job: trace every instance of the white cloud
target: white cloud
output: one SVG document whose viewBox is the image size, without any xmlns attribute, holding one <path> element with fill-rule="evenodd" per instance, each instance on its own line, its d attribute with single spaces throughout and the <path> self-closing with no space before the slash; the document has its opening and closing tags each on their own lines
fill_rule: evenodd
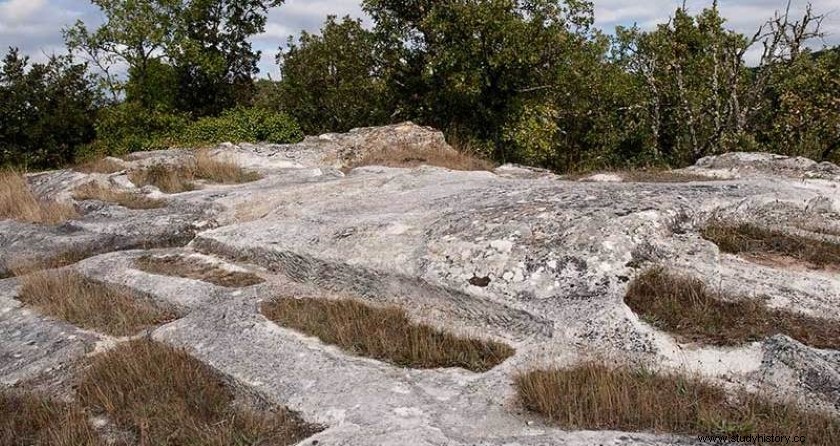
<svg viewBox="0 0 840 446">
<path fill-rule="evenodd" d="M 11 23 L 23 21 L 29 19 L 43 8 L 46 4 L 46 0 L 9 0 L 3 3 L 0 3 L 0 23 Z"/>
</svg>

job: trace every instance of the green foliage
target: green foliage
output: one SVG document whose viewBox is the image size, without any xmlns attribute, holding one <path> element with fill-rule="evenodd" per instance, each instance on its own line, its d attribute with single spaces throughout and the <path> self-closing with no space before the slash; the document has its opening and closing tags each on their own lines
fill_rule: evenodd
<svg viewBox="0 0 840 446">
<path fill-rule="evenodd" d="M 134 67 L 129 68 L 129 77 L 124 87 L 127 102 L 137 103 L 149 109 L 175 110 L 180 93 L 178 89 L 178 74 L 175 68 L 157 59 L 151 59 L 145 66 L 144 71 Z"/>
<path fill-rule="evenodd" d="M 617 58 L 619 63 L 624 63 L 636 77 L 640 92 L 633 105 L 645 111 L 637 116 L 644 124 L 645 139 L 652 142 L 653 155 L 676 165 L 688 164 L 700 157 L 739 148 L 733 144 L 743 138 L 749 106 L 740 93 L 747 89 L 749 71 L 743 57 L 750 44 L 744 36 L 724 28 L 725 21 L 714 6 L 693 17 L 683 8 L 678 9 L 670 23 L 660 25 L 653 31 L 643 32 L 638 29 L 617 29 L 617 44 L 620 49 Z"/>
<path fill-rule="evenodd" d="M 189 123 L 189 118 L 185 115 L 171 113 L 159 108 L 150 110 L 137 102 L 126 102 L 108 107 L 100 111 L 96 124 L 97 141 L 94 146 L 85 149 L 100 154 L 118 155 L 136 151 L 160 149 L 168 148 L 173 137 L 182 133 Z"/>
<path fill-rule="evenodd" d="M 528 109 L 539 110 L 559 109 L 551 103 L 553 99 L 567 96 L 566 76 L 582 65 L 592 64 L 591 56 L 601 57 L 587 48 L 598 43 L 590 28 L 594 20 L 591 2 L 572 0 L 498 0 L 480 1 L 464 0 L 397 2 L 386 0 L 366 0 L 363 6 L 376 22 L 375 32 L 387 50 L 383 52 L 388 85 L 397 101 L 395 107 L 400 114 L 449 131 L 455 130 L 492 143 L 495 147 L 495 157 L 501 161 L 523 161 L 530 158 L 532 149 L 516 146 L 519 139 L 504 135 L 506 129 L 521 128 L 534 114 Z M 545 129 L 544 135 L 557 135 L 563 128 Z M 560 113 L 541 114 L 543 120 L 550 115 L 552 121 L 561 117 Z M 552 141 L 543 141 L 539 145 L 550 145 Z"/>
<path fill-rule="evenodd" d="M 87 158 L 105 155 L 118 155 L 138 151 L 164 149 L 174 146 L 186 146 L 224 142 L 257 142 L 286 143 L 299 142 L 303 137 L 300 128 L 294 120 L 287 115 L 256 108 L 236 108 L 227 110 L 218 117 L 204 117 L 192 122 L 187 115 L 170 112 L 160 109 L 149 110 L 135 102 L 126 102 L 105 108 L 100 112 L 96 126 L 98 138 L 95 143 L 85 147 L 78 153 L 78 158 Z"/>
<path fill-rule="evenodd" d="M 294 115 L 307 133 L 322 133 L 330 131 L 346 131 L 356 127 L 381 124 L 389 121 L 386 110 L 387 94 L 381 75 L 380 57 L 376 45 L 375 34 L 362 28 L 361 21 L 345 17 L 340 23 L 335 16 L 329 16 L 319 36 L 303 31 L 297 42 L 290 38 L 285 52 L 278 55 L 282 73 L 282 81 L 276 87 L 276 103 L 266 105 L 271 108 L 284 110 Z"/>
<path fill-rule="evenodd" d="M 363 5 L 374 21 L 383 75 L 392 103 L 385 108 L 395 116 L 410 118 L 495 147 L 494 159 L 534 164 L 558 170 L 590 169 L 630 164 L 685 166 L 704 156 L 735 150 L 767 150 L 822 159 L 838 158 L 838 52 L 827 51 L 813 57 L 803 50 L 808 39 L 819 36 L 819 18 L 808 9 L 802 19 L 795 21 L 786 14 L 777 14 L 752 38 L 727 29 L 716 2 L 694 16 L 681 6 L 670 20 L 650 31 L 619 28 L 612 39 L 593 29 L 593 8 L 591 2 L 574 0 L 416 0 L 409 2 L 366 0 Z M 744 54 L 758 46 L 765 48 L 758 68 L 747 67 Z"/>
<path fill-rule="evenodd" d="M 71 53 L 86 57 L 100 73 L 99 80 L 112 94 L 111 105 L 96 113 L 101 101 L 86 67 L 59 57 L 32 66 L 14 50 L 4 59 L 0 82 L 0 163 L 32 163 L 46 166 L 70 162 L 75 154 L 112 153 L 224 141 L 294 142 L 305 132 L 316 133 L 408 120 L 435 127 L 500 162 L 520 162 L 563 171 L 634 165 L 687 165 L 704 156 L 735 150 L 761 150 L 840 162 L 840 51 L 833 49 L 810 53 L 807 40 L 820 36 L 820 18 L 808 8 L 800 21 L 780 12 L 751 38 L 728 29 L 716 3 L 696 14 L 679 7 L 669 21 L 648 31 L 619 27 L 611 38 L 594 28 L 594 6 L 589 0 L 363 0 L 363 8 L 373 20 L 373 29 L 365 29 L 359 20 L 329 16 L 319 34 L 301 33 L 278 57 L 282 79 L 254 81 L 260 54 L 251 47 L 250 38 L 265 29 L 267 12 L 283 0 L 90 0 L 105 14 L 104 24 L 91 32 L 81 21 L 64 32 Z M 757 67 L 747 67 L 744 54 L 756 48 L 764 52 Z"/>
<path fill-rule="evenodd" d="M 265 30 L 267 9 L 281 5 L 283 0 L 91 0 L 105 15 L 105 23 L 92 32 L 82 21 L 64 30 L 65 40 L 72 53 L 86 56 L 102 71 L 104 84 L 113 92 L 116 99 L 124 89 L 130 99 L 149 109 L 173 107 L 196 116 L 215 115 L 234 105 L 249 103 L 253 96 L 252 76 L 256 73 L 260 52 L 253 50 L 249 38 Z M 129 80 L 120 80 L 116 73 L 121 65 L 128 65 Z"/>
<path fill-rule="evenodd" d="M 52 56 L 45 64 L 30 64 L 27 57 L 21 56 L 17 49 L 10 49 L 0 68 L 0 165 L 10 164 L 27 165 L 35 167 L 52 167 L 71 161 L 76 148 L 91 141 L 94 136 L 93 120 L 100 98 L 93 82 L 87 74 L 85 65 L 74 64 L 69 57 Z"/>
<path fill-rule="evenodd" d="M 784 153 L 803 156 L 819 160 L 824 159 L 840 163 L 840 51 L 826 51 L 813 55 L 806 53 L 780 68 L 774 79 L 770 84 L 770 96 L 773 103 L 770 126 L 759 135 L 764 144 Z"/>
<path fill-rule="evenodd" d="M 219 117 L 208 117 L 202 118 L 190 124 L 178 138 L 179 142 L 184 143 L 255 142 L 284 143 L 291 143 L 298 142 L 303 139 L 303 134 L 299 126 L 292 118 L 285 114 L 272 112 L 262 109 L 241 107 L 224 111 Z"/>
<path fill-rule="evenodd" d="M 532 107 L 523 107 L 515 120 L 507 124 L 503 130 L 503 137 L 505 142 L 516 148 L 517 152 L 517 158 L 527 165 L 547 165 L 551 163 L 555 155 L 555 150 L 560 143 L 561 135 L 560 130 L 556 123 L 560 111 L 547 105 L 540 104 Z"/>
</svg>

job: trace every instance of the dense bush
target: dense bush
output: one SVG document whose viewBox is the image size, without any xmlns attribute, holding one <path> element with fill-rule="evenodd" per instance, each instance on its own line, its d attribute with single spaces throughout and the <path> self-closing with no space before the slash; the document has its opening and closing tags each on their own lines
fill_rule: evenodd
<svg viewBox="0 0 840 446">
<path fill-rule="evenodd" d="M 239 107 L 225 111 L 219 117 L 209 117 L 201 118 L 189 125 L 175 140 L 183 144 L 230 142 L 254 142 L 287 143 L 298 142 L 303 139 L 303 134 L 298 124 L 286 114 L 273 112 L 257 108 L 246 108 Z"/>
<path fill-rule="evenodd" d="M 150 110 L 135 102 L 126 102 L 105 108 L 100 112 L 96 125 L 97 141 L 79 151 L 76 158 L 83 159 L 106 155 L 118 155 L 137 151 L 163 149 L 175 146 L 192 146 L 211 143 L 226 142 L 257 142 L 288 143 L 301 141 L 303 135 L 297 123 L 287 115 L 256 108 L 236 108 L 225 111 L 219 117 L 205 117 L 191 122 L 187 115 L 156 109 Z"/>
<path fill-rule="evenodd" d="M 11 49 L 2 61 L 0 68 L 0 165 L 13 164 L 35 167 L 52 167 L 72 160 L 76 148 L 91 141 L 94 136 L 94 118 L 100 97 L 87 73 L 86 65 L 72 63 L 69 57 L 51 57 L 46 63 L 30 65 L 27 57 L 22 57 L 16 49 Z"/>
<path fill-rule="evenodd" d="M 62 164 L 77 156 L 231 141 L 294 142 L 305 132 L 319 133 L 408 120 L 434 127 L 499 162 L 518 162 L 563 171 L 644 165 L 685 166 L 701 157 L 736 150 L 760 150 L 824 160 L 840 161 L 840 49 L 812 53 L 807 48 L 819 39 L 822 17 L 807 7 L 804 15 L 794 19 L 788 12 L 775 13 L 756 34 L 743 35 L 728 28 L 716 1 L 698 13 L 680 6 L 668 21 L 649 29 L 621 28 L 610 34 L 595 28 L 594 4 L 587 0 L 362 0 L 373 27 L 365 28 L 358 19 L 328 17 L 320 34 L 302 33 L 278 56 L 282 80 L 253 82 L 259 56 L 247 38 L 264 31 L 267 10 L 282 4 L 283 0 L 207 0 L 183 2 L 91 0 L 105 12 L 107 22 L 93 32 L 80 23 L 64 31 L 70 52 L 84 56 L 104 71 L 101 80 L 113 103 L 96 114 L 99 96 L 84 66 L 62 57 L 31 66 L 14 51 L 5 59 L 0 76 L 0 163 Z M 759 54 L 757 66 L 747 66 L 745 54 Z"/>
<path fill-rule="evenodd" d="M 385 120 L 411 120 L 436 127 L 480 147 L 489 147 L 497 162 L 518 162 L 562 170 L 592 169 L 625 165 L 688 165 L 703 156 L 738 150 L 760 150 L 832 160 L 840 158 L 840 114 L 838 104 L 840 57 L 836 50 L 812 54 L 806 49 L 811 39 L 819 38 L 821 17 L 808 9 L 799 19 L 777 12 L 754 37 L 729 30 L 715 2 L 695 15 L 683 6 L 666 22 L 650 30 L 619 28 L 610 36 L 594 27 L 594 6 L 587 0 L 457 0 L 397 2 L 390 0 L 364 0 L 363 5 L 374 25 L 369 32 L 350 19 L 338 22 L 330 16 L 319 36 L 303 33 L 281 57 L 282 79 L 274 90 L 277 107 L 302 118 L 305 130 L 339 131 L 351 126 L 375 125 Z M 746 53 L 762 52 L 758 66 L 747 66 Z"/>
<path fill-rule="evenodd" d="M 385 107 L 388 102 L 388 92 L 377 68 L 381 55 L 377 54 L 375 34 L 363 27 L 360 20 L 354 20 L 347 17 L 338 22 L 332 15 L 327 21 L 320 35 L 303 32 L 296 43 L 291 37 L 284 52 L 277 56 L 283 70 L 283 80 L 275 91 L 268 94 L 275 104 L 268 105 L 273 109 L 282 109 L 292 114 L 308 134 L 347 131 L 355 127 L 378 125 L 389 122 Z"/>
<path fill-rule="evenodd" d="M 840 163 L 840 48 L 829 51 L 824 51 L 817 54 L 805 54 L 780 69 L 770 87 L 769 101 L 770 117 L 768 127 L 762 126 L 758 137 L 761 143 L 778 151 L 790 154 L 803 156 L 818 160 L 822 159 Z"/>
<path fill-rule="evenodd" d="M 167 148 L 174 137 L 182 133 L 190 121 L 187 116 L 168 112 L 162 109 L 149 109 L 136 102 L 124 102 L 119 104 L 104 108 L 100 111 L 96 124 L 97 141 L 89 148 L 85 148 L 88 152 L 92 151 L 101 154 L 117 155 L 137 151 Z M 88 153 L 82 153 L 83 158 Z"/>
</svg>

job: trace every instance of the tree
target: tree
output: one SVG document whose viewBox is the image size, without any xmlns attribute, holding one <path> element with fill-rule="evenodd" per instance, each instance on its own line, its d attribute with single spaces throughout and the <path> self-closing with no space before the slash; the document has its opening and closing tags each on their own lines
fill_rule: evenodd
<svg viewBox="0 0 840 446">
<path fill-rule="evenodd" d="M 177 48 L 167 51 L 178 73 L 180 91 L 178 109 L 193 112 L 196 116 L 215 115 L 235 105 L 250 104 L 254 93 L 252 77 L 259 72 L 257 65 L 260 58 L 260 51 L 254 51 L 248 38 L 264 31 L 268 9 L 282 5 L 283 0 L 189 0 L 181 7 L 176 35 Z"/>
<path fill-rule="evenodd" d="M 749 73 L 743 56 L 752 43 L 744 35 L 723 28 L 725 23 L 715 3 L 696 16 L 691 16 L 685 8 L 679 8 L 671 20 L 650 32 L 619 28 L 617 35 L 622 54 L 619 58 L 637 78 L 643 90 L 638 106 L 647 112 L 642 115 L 654 157 L 678 164 L 687 164 L 703 156 L 734 148 L 745 131 L 741 115 L 743 103 L 742 93 L 747 86 Z"/>
<path fill-rule="evenodd" d="M 258 72 L 257 63 L 261 54 L 253 49 L 248 38 L 265 30 L 267 9 L 281 5 L 283 0 L 90 0 L 104 12 L 106 21 L 101 27 L 91 32 L 82 21 L 64 31 L 66 43 L 73 53 L 83 55 L 103 72 L 104 81 L 116 99 L 123 91 L 147 108 L 153 108 L 162 104 L 173 104 L 177 109 L 198 115 L 213 114 L 239 103 L 247 103 L 252 93 L 252 76 Z M 169 96 L 161 96 L 160 83 L 175 84 L 179 88 L 176 96 L 171 88 Z M 122 65 L 128 65 L 129 80 L 119 79 L 115 71 Z"/>
<path fill-rule="evenodd" d="M 81 55 L 102 72 L 104 85 L 116 99 L 125 87 L 125 81 L 120 79 L 116 72 L 122 66 L 128 67 L 136 91 L 146 91 L 151 90 L 144 86 L 151 63 L 158 62 L 166 56 L 167 50 L 174 45 L 180 0 L 90 0 L 105 15 L 105 23 L 96 30 L 90 31 L 82 21 L 77 21 L 73 26 L 63 30 L 65 42 L 71 53 Z M 145 105 L 149 105 L 147 97 L 139 97 L 138 100 Z"/>
<path fill-rule="evenodd" d="M 822 160 L 840 161 L 840 82 L 837 77 L 840 72 L 840 50 L 834 48 L 812 53 L 808 48 L 809 41 L 823 37 L 821 26 L 826 16 L 814 13 L 810 3 L 799 20 L 790 16 L 790 1 L 784 12 L 778 12 L 757 32 L 755 40 L 762 45 L 761 63 L 754 71 L 754 79 L 751 86 L 752 107 L 747 107 L 745 114 L 750 117 L 747 124 L 760 143 L 768 150 Z"/>
<path fill-rule="evenodd" d="M 286 50 L 277 55 L 277 60 L 281 68 L 282 80 L 278 85 L 279 103 L 276 107 L 292 114 L 297 118 L 305 132 L 311 134 L 332 131 L 346 131 L 355 127 L 385 124 L 389 118 L 387 108 L 388 100 L 381 71 L 381 59 L 377 50 L 375 35 L 362 27 L 361 21 L 345 17 L 339 22 L 335 16 L 329 16 L 319 35 L 303 32 L 296 42 L 290 37 Z"/>
<path fill-rule="evenodd" d="M 821 35 L 819 28 L 824 16 L 814 14 L 809 6 L 798 21 L 790 16 L 790 5 L 749 36 L 728 29 L 716 2 L 694 15 L 681 6 L 668 21 L 649 31 L 619 27 L 612 38 L 593 28 L 593 5 L 585 0 L 363 0 L 363 7 L 375 23 L 372 31 L 365 31 L 357 21 L 329 19 L 320 36 L 303 33 L 280 58 L 284 77 L 280 84 L 265 84 L 278 103 L 302 119 L 308 131 L 342 130 L 356 125 L 375 124 L 385 119 L 414 120 L 443 129 L 449 135 L 484 149 L 498 161 L 520 162 L 561 170 L 611 167 L 626 163 L 684 166 L 703 156 L 735 150 L 769 150 L 826 159 L 838 156 L 838 53 L 830 50 L 811 55 L 808 41 Z M 762 50 L 759 65 L 750 68 L 745 57 L 752 48 Z"/>
<path fill-rule="evenodd" d="M 825 51 L 818 55 L 812 55 L 806 51 L 783 69 L 769 85 L 767 93 L 772 105 L 770 117 L 758 131 L 760 140 L 767 146 L 778 152 L 808 157 L 813 159 L 840 162 L 840 75 L 840 51 Z"/>
<path fill-rule="evenodd" d="M 489 145 L 498 160 L 517 160 L 517 141 L 505 137 L 505 127 L 538 109 L 545 121 L 556 127 L 554 105 L 545 103 L 558 95 L 564 84 L 563 76 L 577 69 L 578 55 L 587 57 L 593 54 L 586 48 L 594 44 L 592 35 L 593 7 L 589 1 L 569 0 L 459 0 L 398 2 L 389 0 L 366 0 L 364 6 L 376 23 L 375 30 L 383 48 L 389 87 L 398 101 L 396 107 L 400 114 Z M 557 128 L 546 133 L 558 133 Z"/>
<path fill-rule="evenodd" d="M 80 146 L 91 142 L 95 136 L 93 119 L 100 101 L 100 96 L 87 72 L 86 64 L 73 64 L 68 56 L 52 56 L 46 63 L 30 65 L 28 58 L 20 55 L 19 50 L 10 48 L 0 67 L 0 164 L 19 164 L 40 167 L 53 167 L 72 161 L 75 150 Z"/>
<path fill-rule="evenodd" d="M 694 17 L 684 7 L 677 9 L 671 20 L 648 33 L 635 28 L 617 30 L 613 59 L 635 77 L 641 93 L 630 106 L 642 112 L 638 116 L 654 158 L 676 165 L 688 165 L 703 156 L 734 150 L 751 150 L 763 145 L 765 150 L 789 153 L 791 145 L 777 143 L 796 133 L 793 128 L 804 129 L 804 122 L 794 127 L 789 118 L 796 114 L 805 117 L 805 109 L 813 106 L 809 118 L 829 119 L 831 84 L 828 66 L 815 66 L 806 49 L 807 41 L 820 35 L 819 27 L 822 17 L 814 14 L 809 6 L 801 20 L 793 21 L 788 11 L 776 14 L 751 37 L 726 29 L 716 1 Z M 763 50 L 757 67 L 748 67 L 745 57 L 747 51 L 760 45 Z M 808 97 L 822 104 L 804 105 L 805 97 L 793 90 L 818 85 L 828 96 L 811 89 Z M 787 121 L 784 132 L 771 133 L 766 127 L 778 118 Z M 814 143 L 813 137 L 800 136 L 798 145 Z M 818 150 L 804 150 L 819 157 Z"/>
</svg>

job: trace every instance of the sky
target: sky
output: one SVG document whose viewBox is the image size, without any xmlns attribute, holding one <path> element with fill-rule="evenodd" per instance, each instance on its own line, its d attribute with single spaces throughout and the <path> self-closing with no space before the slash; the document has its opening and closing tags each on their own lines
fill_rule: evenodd
<svg viewBox="0 0 840 446">
<path fill-rule="evenodd" d="M 42 61 L 50 54 L 64 52 L 61 29 L 81 19 L 92 26 L 102 21 L 100 12 L 86 0 L 0 0 L 0 53 L 4 54 L 7 47 L 18 47 L 35 61 Z M 286 0 L 285 4 L 270 11 L 265 33 L 252 38 L 254 48 L 262 51 L 261 76 L 280 77 L 274 60 L 278 47 L 286 42 L 288 36 L 297 34 L 302 30 L 317 32 L 327 15 L 365 17 L 357 0 Z M 683 0 L 595 0 L 596 25 L 607 31 L 618 25 L 631 25 L 636 23 L 644 29 L 666 21 Z M 787 0 L 720 0 L 720 7 L 731 28 L 750 35 L 777 10 L 784 8 Z M 829 14 L 822 27 L 826 33 L 825 44 L 840 45 L 840 3 L 836 0 L 810 0 L 816 12 Z M 687 0 L 690 10 L 698 12 L 712 0 Z M 807 0 L 793 0 L 793 10 L 803 10 Z"/>
</svg>

